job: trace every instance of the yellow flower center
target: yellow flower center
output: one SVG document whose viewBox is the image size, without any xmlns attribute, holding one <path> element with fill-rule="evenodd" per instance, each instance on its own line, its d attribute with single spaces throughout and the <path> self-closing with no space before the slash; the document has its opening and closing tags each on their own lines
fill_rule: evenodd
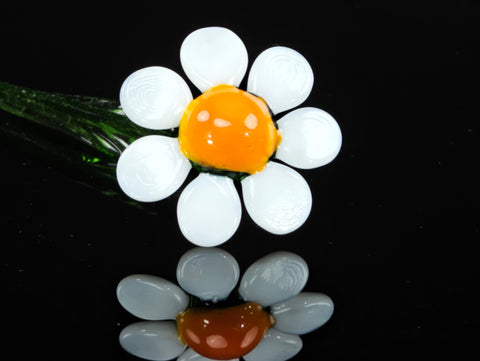
<svg viewBox="0 0 480 361">
<path fill-rule="evenodd" d="M 224 170 L 253 174 L 262 170 L 280 143 L 281 137 L 275 126 L 266 103 L 260 98 L 230 85 L 219 85 L 210 89 L 192 101 L 187 107 L 180 122 L 178 138 L 181 150 L 186 157 L 201 166 Z"/>
</svg>

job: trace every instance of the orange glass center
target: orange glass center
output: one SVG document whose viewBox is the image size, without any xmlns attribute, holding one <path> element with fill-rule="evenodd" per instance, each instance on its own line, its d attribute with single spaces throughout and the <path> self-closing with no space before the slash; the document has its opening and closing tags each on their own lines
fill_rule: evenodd
<svg viewBox="0 0 480 361">
<path fill-rule="evenodd" d="M 230 85 L 219 85 L 210 89 L 192 101 L 188 106 L 180 122 L 178 138 L 181 150 L 186 157 L 199 165 L 212 168 L 253 174 L 262 170 L 271 156 L 276 150 L 281 139 L 271 117 L 266 103 L 260 98 Z"/>
<path fill-rule="evenodd" d="M 265 333 L 274 323 L 273 317 L 262 308 L 259 304 L 252 302 L 248 302 L 243 304 L 226 308 L 212 309 L 197 307 L 190 308 L 178 315 L 177 320 L 177 328 L 179 336 L 182 342 L 186 344 L 199 354 L 205 357 L 220 360 L 229 360 L 241 357 L 253 350 L 262 339 Z"/>
</svg>

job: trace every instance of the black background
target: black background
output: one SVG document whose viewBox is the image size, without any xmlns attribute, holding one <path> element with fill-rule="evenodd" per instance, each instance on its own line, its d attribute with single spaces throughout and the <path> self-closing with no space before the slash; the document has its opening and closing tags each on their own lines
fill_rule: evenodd
<svg viewBox="0 0 480 361">
<path fill-rule="evenodd" d="M 290 46 L 306 56 L 314 71 L 315 81 L 312 93 L 303 105 L 320 107 L 335 116 L 343 132 L 343 148 L 335 161 L 319 169 L 300 171 L 312 188 L 314 209 L 303 227 L 288 236 L 272 236 L 255 225 L 244 211 L 240 228 L 232 239 L 220 247 L 234 254 L 243 271 L 255 260 L 278 249 L 299 253 L 310 266 L 310 277 L 305 290 L 325 292 L 333 298 L 336 307 L 333 317 L 323 328 L 302 337 L 305 346 L 293 360 L 393 359 L 400 355 L 415 359 L 455 353 L 461 360 L 471 349 L 479 319 L 476 243 L 480 237 L 478 159 L 480 134 L 478 104 L 480 7 L 472 1 L 430 2 L 403 2 L 337 1 L 272 3 L 271 7 L 248 2 L 192 3 L 179 1 L 157 5 L 130 2 L 114 3 L 110 7 L 80 2 L 67 2 L 50 7 L 45 4 L 22 6 L 0 5 L 0 80 L 46 91 L 116 98 L 123 80 L 133 71 L 149 65 L 167 66 L 183 76 L 178 51 L 185 36 L 197 28 L 214 25 L 228 27 L 240 36 L 249 51 L 249 65 L 261 51 L 273 45 Z M 175 281 L 176 260 L 193 246 L 182 237 L 175 220 L 178 193 L 154 206 L 158 214 L 153 215 L 102 195 L 76 182 L 75 174 L 3 134 L 0 138 L 1 174 L 0 302 L 1 352 L 18 361 L 45 357 L 50 360 L 88 359 L 135 360 L 118 346 L 119 330 L 136 319 L 118 305 L 114 290 L 120 278 L 133 273 L 150 273 Z"/>
</svg>

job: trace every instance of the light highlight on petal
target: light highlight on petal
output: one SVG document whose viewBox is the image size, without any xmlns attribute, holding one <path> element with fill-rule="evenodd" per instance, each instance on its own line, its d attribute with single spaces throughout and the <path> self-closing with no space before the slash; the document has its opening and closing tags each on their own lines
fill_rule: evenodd
<svg viewBox="0 0 480 361">
<path fill-rule="evenodd" d="M 235 232 L 239 225 L 241 217 L 241 205 L 239 196 L 231 178 L 204 173 L 200 173 L 198 177 L 191 182 L 183 191 L 179 198 L 177 208 L 177 216 L 180 229 L 184 236 L 191 242 L 199 246 L 209 247 L 218 245 L 228 240 Z"/>
<path fill-rule="evenodd" d="M 301 175 L 291 168 L 281 164 L 273 162 L 269 162 L 262 172 L 247 177 L 241 181 L 242 187 L 243 197 L 246 209 L 251 218 L 261 227 L 270 232 L 276 234 L 285 234 L 293 231 L 299 228 L 305 221 L 310 213 L 312 202 L 312 198 L 309 186 Z"/>
<path fill-rule="evenodd" d="M 256 302 L 265 307 L 285 300 L 295 296 L 301 291 L 307 282 L 309 273 L 308 266 L 301 256 L 288 252 L 274 252 L 254 262 L 245 272 L 240 282 L 239 291 L 240 296 L 245 300 Z"/>
<path fill-rule="evenodd" d="M 216 85 L 223 84 L 238 86 L 245 75 L 248 63 L 248 55 L 245 46 L 239 37 L 230 30 L 222 27 L 207 27 L 195 31 L 188 35 L 182 44 L 180 52 L 180 58 L 182 66 L 189 79 L 203 92 Z"/>
<path fill-rule="evenodd" d="M 177 361 L 217 361 L 210 358 L 205 357 L 199 354 L 189 347 L 183 354 L 178 357 Z M 239 361 L 239 359 L 237 358 L 229 361 Z"/>
<path fill-rule="evenodd" d="M 336 157 L 340 150 L 342 142 L 342 134 L 339 126 L 333 117 L 329 114 L 321 109 L 310 107 L 306 107 L 291 111 L 279 120 L 277 123 L 282 135 L 282 141 L 277 150 L 276 157 L 294 167 L 305 169 L 309 169 L 319 167 L 329 163 Z"/>
<path fill-rule="evenodd" d="M 267 331 L 262 341 L 258 344 L 256 348 L 242 358 L 246 361 L 284 361 L 289 359 L 296 355 L 301 349 L 303 345 L 301 338 L 296 335 L 287 334 L 273 328 Z"/>
<path fill-rule="evenodd" d="M 312 331 L 320 327 L 329 320 L 333 313 L 334 307 L 333 302 L 330 297 L 321 293 L 303 292 L 292 298 L 272 306 L 271 313 L 275 318 L 276 322 L 275 326 L 277 329 L 287 333 L 301 335 Z"/>
<path fill-rule="evenodd" d="M 121 280 L 117 287 L 117 297 L 121 305 L 129 312 L 137 317 L 147 320 L 160 320 L 175 319 L 179 313 L 185 310 L 189 303 L 190 298 L 181 288 L 169 281 L 162 278 L 150 275 L 140 274 L 128 276 Z"/>
<path fill-rule="evenodd" d="M 211 300 L 215 302 L 227 298 L 238 282 L 240 273 L 239 265 L 233 256 L 229 253 L 219 248 L 214 247 L 210 248 L 197 247 L 186 252 L 180 259 L 177 266 L 177 280 L 180 286 L 187 292 L 203 300 Z"/>
<path fill-rule="evenodd" d="M 265 50 L 257 57 L 252 65 L 249 75 L 248 80 L 247 90 L 252 93 L 265 99 L 265 100 L 274 114 L 293 108 L 299 105 L 306 100 L 310 93 L 313 86 L 313 72 L 308 62 L 301 54 L 294 50 L 286 47 L 276 46 Z"/>
<path fill-rule="evenodd" d="M 166 198 L 175 192 L 182 184 L 186 178 L 191 168 L 191 165 L 181 152 L 177 139 L 163 136 L 154 135 L 150 135 L 138 139 L 131 144 L 123 151 L 118 160 L 116 172 L 118 182 L 122 190 L 130 197 L 138 201 L 149 202 L 157 201 Z"/>
<path fill-rule="evenodd" d="M 127 77 L 122 86 L 120 92 L 120 101 L 122 109 L 130 120 L 143 127 L 150 129 L 165 129 L 178 127 L 182 115 L 190 101 L 193 99 L 190 89 L 184 80 L 175 72 L 167 68 L 157 66 L 153 66 L 138 70 Z"/>
<path fill-rule="evenodd" d="M 144 322 L 140 322 L 129 325 L 123 329 L 119 337 L 120 345 L 127 351 L 135 356 L 150 360 L 156 360 L 160 361 L 173 359 L 182 354 L 186 347 L 180 340 L 177 334 L 176 325 L 174 321 L 148 321 Z"/>
</svg>

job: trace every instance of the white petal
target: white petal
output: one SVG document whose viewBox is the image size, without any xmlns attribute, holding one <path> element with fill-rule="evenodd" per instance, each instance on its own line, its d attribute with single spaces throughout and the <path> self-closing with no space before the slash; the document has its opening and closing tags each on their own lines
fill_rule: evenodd
<svg viewBox="0 0 480 361">
<path fill-rule="evenodd" d="M 209 247 L 218 245 L 228 240 L 235 232 L 239 225 L 241 217 L 241 205 L 239 196 L 231 178 L 204 173 L 200 173 L 198 177 L 189 184 L 183 191 L 179 198 L 177 209 L 177 215 L 180 228 L 184 236 L 190 241 L 198 246 Z"/>
<path fill-rule="evenodd" d="M 329 320 L 333 313 L 333 301 L 327 295 L 320 293 L 303 292 L 295 297 L 274 305 L 272 305 L 271 312 L 276 321 L 275 328 L 287 333 L 301 335 L 312 331 L 320 327 Z"/>
<path fill-rule="evenodd" d="M 277 46 L 265 50 L 255 60 L 249 73 L 247 90 L 252 93 L 265 99 L 265 100 L 274 114 L 287 110 L 299 105 L 306 100 L 310 93 L 313 86 L 313 72 L 308 62 L 301 54 L 294 50 L 286 47 Z"/>
<path fill-rule="evenodd" d="M 137 317 L 148 320 L 157 320 L 176 319 L 177 315 L 186 309 L 190 300 L 189 296 L 179 287 L 173 283 L 162 278 L 149 275 L 139 274 L 128 276 L 121 280 L 117 287 L 117 297 L 121 305 L 128 311 Z"/>
<path fill-rule="evenodd" d="M 186 347 L 180 340 L 177 333 L 176 324 L 174 321 L 147 321 L 132 324 L 124 328 L 121 333 L 119 339 L 121 346 L 128 352 L 135 356 L 150 360 L 169 360 L 177 357 L 184 351 Z"/>
<path fill-rule="evenodd" d="M 304 260 L 299 256 L 290 252 L 274 252 L 254 262 L 246 271 L 242 277 L 238 291 L 241 297 L 246 301 L 256 302 L 265 307 L 291 298 L 299 294 L 307 282 L 309 273 L 308 266 Z"/>
<path fill-rule="evenodd" d="M 177 139 L 156 135 L 150 135 L 138 139 L 128 146 L 122 153 L 118 160 L 116 172 L 118 182 L 122 190 L 130 197 L 139 201 L 150 202 L 160 200 L 169 196 L 177 190 L 182 184 L 186 178 L 191 168 L 191 164 L 180 151 L 180 147 Z"/>
<path fill-rule="evenodd" d="M 296 355 L 301 349 L 303 345 L 301 338 L 296 335 L 287 334 L 272 328 L 267 331 L 262 340 L 255 349 L 243 357 L 245 361 L 284 361 L 289 359 Z"/>
<path fill-rule="evenodd" d="M 203 92 L 214 86 L 221 84 L 233 85 L 238 87 L 246 72 L 248 61 L 248 55 L 245 46 L 240 38 L 230 30 L 222 27 L 207 27 L 195 31 L 188 35 L 182 44 L 180 52 L 181 63 L 184 70 L 189 79 Z"/>
<path fill-rule="evenodd" d="M 186 252 L 180 259 L 177 266 L 177 281 L 184 290 L 190 294 L 198 297 L 203 300 L 213 300 L 214 302 L 227 298 L 238 282 L 240 273 L 239 266 L 234 257 L 228 252 L 216 247 L 207 248 L 201 247 L 196 247 Z"/>
<path fill-rule="evenodd" d="M 285 234 L 293 231 L 300 227 L 305 221 L 310 213 L 312 202 L 312 198 L 309 186 L 301 175 L 290 167 L 274 162 L 269 162 L 265 168 L 259 173 L 251 175 L 241 181 L 244 201 L 246 209 L 251 218 L 261 227 L 270 232 L 276 234 Z"/>
<path fill-rule="evenodd" d="M 178 357 L 177 361 L 215 361 L 215 360 L 203 356 L 199 354 L 189 347 L 180 357 Z M 240 359 L 236 358 L 238 359 L 229 360 L 232 361 L 237 361 Z"/>
<path fill-rule="evenodd" d="M 282 140 L 277 150 L 276 157 L 294 167 L 305 169 L 309 169 L 319 167 L 329 163 L 336 157 L 340 150 L 342 142 L 342 136 L 340 128 L 334 118 L 326 112 L 317 108 L 307 107 L 294 110 L 288 113 L 277 122 L 279 128 L 282 136 Z"/>
<path fill-rule="evenodd" d="M 151 129 L 165 129 L 178 127 L 181 118 L 187 106 L 193 98 L 191 92 L 185 81 L 175 72 L 167 68 L 156 66 L 141 69 L 131 74 L 124 82 L 120 91 L 120 100 L 121 106 L 128 118 L 138 125 Z"/>
</svg>

